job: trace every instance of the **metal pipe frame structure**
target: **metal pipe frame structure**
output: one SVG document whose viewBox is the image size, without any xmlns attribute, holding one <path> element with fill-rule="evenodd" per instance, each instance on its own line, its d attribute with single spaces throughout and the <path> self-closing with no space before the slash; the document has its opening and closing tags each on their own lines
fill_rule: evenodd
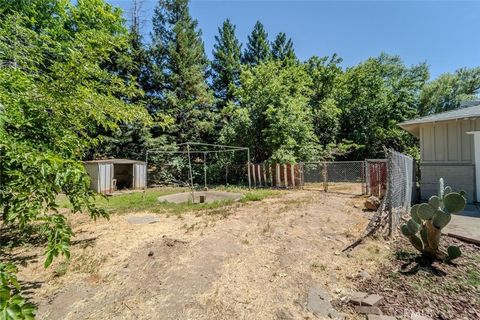
<svg viewBox="0 0 480 320">
<path fill-rule="evenodd" d="M 194 197 L 194 192 L 191 159 L 191 154 L 203 154 L 204 160 L 204 179 L 205 189 L 207 186 L 207 181 L 206 158 L 208 153 L 223 153 L 241 151 L 247 151 L 247 170 L 249 189 L 251 189 L 250 160 L 250 149 L 247 147 L 241 147 L 225 145 L 204 143 L 192 142 L 184 142 L 186 143 L 174 144 L 165 146 L 161 148 L 157 148 L 147 149 L 145 158 L 146 166 L 146 186 L 148 183 L 148 154 L 187 154 L 189 162 L 189 174 L 190 182 L 192 193 L 192 197 Z M 204 146 L 211 148 L 223 148 L 223 150 L 204 150 L 190 149 L 191 146 L 195 146 L 199 147 Z M 168 148 L 174 148 L 180 146 L 186 146 L 188 150 L 168 150 Z"/>
</svg>

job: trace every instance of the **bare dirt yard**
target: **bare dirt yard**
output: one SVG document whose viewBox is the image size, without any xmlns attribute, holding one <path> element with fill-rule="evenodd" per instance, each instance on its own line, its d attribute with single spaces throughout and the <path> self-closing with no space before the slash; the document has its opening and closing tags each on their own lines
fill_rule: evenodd
<svg viewBox="0 0 480 320">
<path fill-rule="evenodd" d="M 347 319 L 366 319 L 344 304 L 346 295 L 359 290 L 382 294 L 388 303 L 383 309 L 386 314 L 397 315 L 418 305 L 415 299 L 397 299 L 394 294 L 400 285 L 411 280 L 397 272 L 400 267 L 394 255 L 413 253 L 405 243 L 399 250 L 396 240 L 368 240 L 348 254 L 340 251 L 360 236 L 367 225 L 370 214 L 362 210 L 365 198 L 346 193 L 325 193 L 321 191 L 283 191 L 261 201 L 240 202 L 187 213 L 155 213 L 151 210 L 111 215 L 110 221 L 103 220 L 91 221 L 84 215 L 69 215 L 76 235 L 71 247 L 72 257 L 68 263 L 59 257 L 47 271 L 43 267 L 42 246 L 29 245 L 16 247 L 8 254 L 10 259 L 22 264 L 18 276 L 33 302 L 39 307 L 38 319 L 283 319 L 323 319 L 320 315 L 312 313 L 306 304 L 311 293 L 319 288 L 329 295 L 338 311 Z M 471 260 L 480 257 L 478 249 L 473 248 L 461 263 L 468 266 Z M 423 282 L 412 283 L 421 293 Z M 473 282 L 473 288 L 469 292 L 478 292 L 478 282 Z M 414 290 L 408 289 L 403 294 L 415 294 Z M 469 305 L 475 309 L 478 303 Z M 451 281 L 444 277 L 441 281 Z"/>
<path fill-rule="evenodd" d="M 17 261 L 22 260 L 19 276 L 39 307 L 38 319 L 307 319 L 316 317 L 305 308 L 307 293 L 312 286 L 319 286 L 336 298 L 353 289 L 348 278 L 360 271 L 372 269 L 384 254 L 383 244 L 372 242 L 348 256 L 339 253 L 343 248 L 361 234 L 368 220 L 360 205 L 364 199 L 352 195 L 305 191 L 286 191 L 277 196 L 256 202 L 238 203 L 219 208 L 181 215 L 151 214 L 147 212 L 111 216 L 110 220 L 91 221 L 84 215 L 70 216 L 76 234 L 72 249 L 72 259 L 68 264 L 59 257 L 49 269 L 43 269 L 42 247 L 24 247 L 12 253 Z"/>
<path fill-rule="evenodd" d="M 86 215 L 68 215 L 75 233 L 70 262 L 58 257 L 47 271 L 43 267 L 43 243 L 12 245 L 10 250 L 1 250 L 2 259 L 16 262 L 20 270 L 18 276 L 27 295 L 38 307 L 38 319 L 330 319 L 339 315 L 347 319 L 363 319 L 348 302 L 348 296 L 357 291 L 379 294 L 385 298 L 381 306 L 382 313 L 402 319 L 411 319 L 412 313 L 426 315 L 433 319 L 478 319 L 480 307 L 480 249 L 445 236 L 444 245 L 454 242 L 462 247 L 464 254 L 455 264 L 430 263 L 423 261 L 405 239 L 397 236 L 388 241 L 381 238 L 367 240 L 349 253 L 340 252 L 362 234 L 372 214 L 362 210 L 365 197 L 351 194 L 357 190 L 344 185 L 341 193 L 306 190 L 269 192 L 260 190 L 256 194 L 270 192 L 270 197 L 262 200 L 247 194 L 248 201 L 222 203 L 203 207 L 182 206 L 166 207 L 170 213 L 157 205 L 156 194 L 176 190 L 154 191 L 144 204 L 137 202 L 141 195 L 133 195 L 129 198 L 115 198 L 110 207 L 121 213 L 112 213 L 110 220 L 91 221 Z M 319 291 L 329 296 L 328 308 L 335 308 L 329 316 L 323 316 L 311 308 L 312 299 Z"/>
</svg>

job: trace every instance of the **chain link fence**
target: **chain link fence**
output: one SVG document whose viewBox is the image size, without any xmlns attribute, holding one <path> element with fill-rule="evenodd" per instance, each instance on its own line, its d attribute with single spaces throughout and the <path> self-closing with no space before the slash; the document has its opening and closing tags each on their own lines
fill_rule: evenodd
<svg viewBox="0 0 480 320">
<path fill-rule="evenodd" d="M 387 169 L 388 173 L 387 178 L 387 188 L 385 196 L 379 209 L 380 210 L 387 213 L 388 221 L 388 230 L 390 235 L 396 227 L 400 224 L 402 215 L 408 213 L 411 205 L 415 189 L 415 166 L 413 158 L 389 148 L 387 151 Z"/>
<path fill-rule="evenodd" d="M 366 190 L 365 167 L 365 161 L 325 161 L 323 162 L 307 162 L 302 164 L 303 170 L 303 185 L 304 189 L 318 189 L 333 192 L 355 194 L 365 194 Z"/>
<path fill-rule="evenodd" d="M 376 233 L 387 231 L 390 236 L 393 233 L 394 229 L 398 227 L 401 221 L 402 216 L 409 212 L 412 201 L 414 198 L 416 188 L 415 163 L 414 159 L 404 154 L 397 152 L 392 149 L 386 150 L 387 157 L 386 164 L 387 179 L 385 195 L 378 209 L 371 219 L 361 237 L 342 250 L 345 252 L 352 249 L 358 245 L 366 238 Z M 376 159 L 371 162 L 377 162 L 380 170 L 380 175 L 382 174 L 381 159 Z"/>
</svg>

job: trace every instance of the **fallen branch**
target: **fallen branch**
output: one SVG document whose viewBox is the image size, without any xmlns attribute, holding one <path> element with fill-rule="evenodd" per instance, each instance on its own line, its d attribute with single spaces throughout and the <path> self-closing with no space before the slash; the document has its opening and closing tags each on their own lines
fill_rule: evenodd
<svg viewBox="0 0 480 320">
<path fill-rule="evenodd" d="M 386 226 L 387 222 L 387 217 L 386 213 L 384 216 L 384 211 L 382 207 L 379 208 L 379 209 L 371 219 L 364 232 L 362 236 L 356 240 L 351 244 L 342 250 L 342 252 L 345 252 L 353 249 L 359 245 L 367 238 L 373 235 L 379 230 Z"/>
</svg>

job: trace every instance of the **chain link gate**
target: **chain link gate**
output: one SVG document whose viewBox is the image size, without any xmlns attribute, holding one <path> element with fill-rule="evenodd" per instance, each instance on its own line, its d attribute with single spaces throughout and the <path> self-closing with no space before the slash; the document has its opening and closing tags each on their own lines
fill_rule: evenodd
<svg viewBox="0 0 480 320">
<path fill-rule="evenodd" d="M 303 180 L 303 189 L 322 190 L 326 192 L 335 192 L 361 195 L 366 193 L 365 165 L 365 161 L 325 161 L 321 162 L 306 162 L 302 164 Z"/>
<path fill-rule="evenodd" d="M 374 196 L 382 200 L 386 193 L 387 185 L 387 159 L 365 159 L 366 177 L 366 194 Z"/>
</svg>

